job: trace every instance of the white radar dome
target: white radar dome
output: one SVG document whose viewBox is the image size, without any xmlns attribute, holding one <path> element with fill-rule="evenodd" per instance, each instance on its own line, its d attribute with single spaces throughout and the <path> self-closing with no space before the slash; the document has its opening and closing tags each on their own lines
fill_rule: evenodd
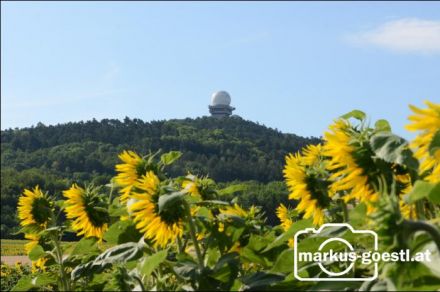
<svg viewBox="0 0 440 292">
<path fill-rule="evenodd" d="M 211 104 L 212 106 L 219 105 L 230 105 L 231 101 L 231 98 L 229 94 L 225 91 L 218 91 L 212 94 Z"/>
</svg>

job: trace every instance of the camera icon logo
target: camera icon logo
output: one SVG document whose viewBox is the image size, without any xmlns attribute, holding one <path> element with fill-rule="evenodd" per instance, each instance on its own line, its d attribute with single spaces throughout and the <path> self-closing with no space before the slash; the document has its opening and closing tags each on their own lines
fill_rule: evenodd
<svg viewBox="0 0 440 292">
<path fill-rule="evenodd" d="M 350 224 L 344 223 L 328 223 L 323 225 L 319 229 L 309 228 L 298 231 L 294 236 L 294 274 L 295 278 L 301 281 L 372 281 L 378 277 L 378 262 L 369 262 L 368 266 L 361 260 L 363 255 L 378 251 L 378 236 L 374 231 L 368 230 L 355 230 Z M 355 265 L 361 269 L 373 270 L 373 275 L 364 277 L 360 274 L 353 273 Z M 360 242 L 361 239 L 364 244 L 367 242 L 371 249 L 367 251 L 361 249 L 356 242 Z M 308 277 L 308 269 L 319 269 L 320 273 L 312 273 L 318 276 Z"/>
</svg>

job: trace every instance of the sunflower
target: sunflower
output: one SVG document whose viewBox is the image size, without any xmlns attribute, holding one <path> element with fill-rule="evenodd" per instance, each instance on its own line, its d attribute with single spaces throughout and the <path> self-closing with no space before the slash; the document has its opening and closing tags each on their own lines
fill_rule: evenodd
<svg viewBox="0 0 440 292">
<path fill-rule="evenodd" d="M 46 267 L 45 265 L 48 259 L 46 257 L 42 257 L 35 261 L 32 261 L 31 273 L 33 274 L 41 272 L 45 272 L 46 271 Z"/>
<path fill-rule="evenodd" d="M 228 216 L 232 216 L 243 217 L 243 218 L 247 217 L 248 213 L 236 203 L 235 204 L 231 206 L 227 206 L 226 208 L 220 210 L 220 213 Z"/>
<path fill-rule="evenodd" d="M 413 220 L 417 218 L 416 214 L 416 208 L 414 204 L 408 204 L 403 201 L 404 200 L 400 200 L 399 203 L 400 210 L 402 215 L 405 219 L 413 219 Z"/>
<path fill-rule="evenodd" d="M 137 181 L 145 172 L 145 167 L 146 163 L 139 155 L 132 151 L 123 151 L 118 157 L 125 163 L 117 164 L 116 167 L 117 175 L 115 178 L 115 182 L 123 188 L 120 191 L 120 198 L 122 203 L 126 203 Z"/>
<path fill-rule="evenodd" d="M 354 143 L 350 133 L 350 125 L 345 121 L 339 118 L 330 128 L 331 132 L 326 132 L 324 135 L 325 144 L 323 148 L 325 154 L 331 158 L 326 168 L 334 173 L 330 178 L 333 182 L 330 188 L 332 193 L 340 191 L 348 193 L 344 196 L 345 203 L 355 198 L 361 202 L 366 203 L 369 214 L 374 210 L 373 203 L 377 201 L 379 196 L 370 183 L 371 179 L 365 172 L 366 164 L 372 164 L 371 160 L 365 163 L 363 168 L 360 164 L 360 162 L 371 156 L 368 152 L 363 149 L 360 143 Z"/>
<path fill-rule="evenodd" d="M 77 236 L 82 235 L 86 237 L 96 237 L 100 240 L 102 240 L 104 234 L 108 228 L 109 218 L 108 212 L 106 212 L 106 206 L 103 199 L 97 192 L 96 189 L 88 188 L 85 190 L 74 183 L 71 188 L 63 192 L 63 194 L 67 199 L 65 202 L 67 206 L 66 206 L 65 210 L 67 218 L 72 220 L 72 229 L 77 232 Z"/>
<path fill-rule="evenodd" d="M 144 237 L 153 241 L 155 246 L 165 247 L 170 241 L 174 241 L 176 238 L 181 237 L 183 233 L 185 210 L 183 206 L 174 210 L 167 210 L 159 214 L 159 208 L 158 204 L 159 198 L 159 178 L 155 175 L 153 171 L 149 171 L 139 179 L 139 183 L 135 186 L 139 189 L 139 192 L 133 192 L 130 197 L 133 199 L 128 204 L 128 208 L 136 223 L 136 227 L 140 232 L 144 233 Z"/>
<path fill-rule="evenodd" d="M 218 231 L 220 232 L 224 232 L 225 228 L 225 222 L 230 222 L 232 221 L 230 217 L 239 217 L 243 219 L 248 219 L 252 220 L 257 218 L 257 214 L 259 210 L 254 206 L 250 207 L 249 211 L 244 210 L 241 206 L 236 203 L 232 205 L 224 207 L 219 210 L 219 214 L 220 222 L 218 222 Z"/>
<path fill-rule="evenodd" d="M 42 192 L 38 185 L 32 190 L 25 189 L 22 196 L 19 198 L 18 205 L 18 216 L 20 220 L 20 225 L 24 227 L 31 225 L 36 225 L 40 228 L 45 228 L 47 224 L 51 219 L 52 215 L 53 204 L 50 200 L 47 195 Z"/>
<path fill-rule="evenodd" d="M 302 149 L 302 162 L 306 165 L 311 166 L 318 163 L 322 158 L 323 154 L 322 153 L 322 147 L 321 143 L 316 145 L 309 145 Z"/>
<path fill-rule="evenodd" d="M 27 254 L 29 254 L 34 247 L 39 243 L 39 239 L 40 239 L 38 235 L 36 234 L 25 234 L 25 239 L 31 240 L 27 243 L 26 243 L 24 247 Z"/>
<path fill-rule="evenodd" d="M 216 194 L 215 185 L 214 181 L 207 177 L 198 177 L 189 173 L 183 180 L 182 185 L 183 190 L 198 200 L 212 200 L 216 198 Z"/>
<path fill-rule="evenodd" d="M 416 207 L 415 204 L 409 204 L 404 201 L 403 197 L 407 194 L 412 190 L 411 176 L 407 173 L 405 174 L 396 174 L 395 173 L 394 178 L 397 184 L 397 192 L 400 198 L 399 203 L 401 213 L 405 219 L 416 219 L 417 217 Z"/>
<path fill-rule="evenodd" d="M 406 126 L 406 129 L 410 131 L 421 131 L 420 135 L 415 138 L 409 145 L 415 150 L 415 157 L 421 161 L 420 170 L 422 173 L 427 172 L 428 174 L 425 179 L 430 182 L 436 183 L 440 181 L 440 148 L 430 155 L 429 148 L 435 136 L 439 135 L 440 127 L 440 104 L 436 104 L 426 101 L 425 104 L 429 107 L 425 109 L 420 109 L 414 106 L 410 105 L 410 109 L 415 113 L 408 118 L 412 123 Z"/>
<path fill-rule="evenodd" d="M 23 264 L 22 265 L 21 261 L 16 261 L 14 267 L 15 265 L 15 270 L 16 268 L 19 272 L 20 273 L 22 272 Z"/>
<path fill-rule="evenodd" d="M 198 178 L 195 176 L 190 174 L 186 176 L 181 185 L 183 190 L 183 191 L 188 193 L 197 200 L 201 200 L 202 198 L 199 189 L 198 182 Z M 196 216 L 200 209 L 200 207 L 198 206 L 191 206 L 190 212 L 192 217 Z M 198 239 L 202 239 L 203 235 L 198 233 L 197 235 Z"/>
<path fill-rule="evenodd" d="M 236 203 L 233 204 L 235 205 L 229 206 L 224 207 L 226 208 L 220 209 L 220 214 L 222 214 L 228 216 L 234 216 L 244 218 L 244 219 L 249 218 L 254 218 L 258 210 L 255 206 L 251 206 L 248 212 L 241 207 Z"/>
<path fill-rule="evenodd" d="M 32 251 L 35 246 L 39 244 L 40 237 L 36 234 L 25 234 L 25 239 L 31 240 L 27 243 L 26 243 L 24 247 L 26 252 L 28 255 Z M 42 271 L 46 271 L 45 263 L 46 263 L 48 259 L 46 257 L 42 257 L 35 261 L 32 261 L 32 273 L 36 273 Z"/>
<path fill-rule="evenodd" d="M 322 168 L 324 163 L 321 145 L 308 145 L 303 151 L 303 155 L 297 154 L 289 154 L 286 158 L 286 164 L 283 171 L 286 183 L 290 191 L 289 199 L 300 201 L 296 208 L 300 212 L 304 212 L 304 218 L 308 218 L 313 217 L 313 223 L 316 225 L 322 225 L 324 222 L 324 209 L 328 206 L 330 201 L 329 194 L 327 190 L 328 185 L 326 172 Z"/>
<path fill-rule="evenodd" d="M 276 214 L 279 219 L 281 223 L 282 224 L 280 224 L 284 231 L 287 231 L 293 223 L 290 216 L 290 211 L 282 202 L 276 210 Z"/>
<path fill-rule="evenodd" d="M 201 198 L 201 197 L 198 186 L 197 187 L 197 182 L 192 180 L 186 179 L 182 182 L 182 188 L 187 192 L 193 196 L 197 198 Z"/>
<path fill-rule="evenodd" d="M 281 223 L 282 224 L 280 224 L 284 231 L 286 231 L 292 226 L 293 222 L 290 215 L 291 211 L 291 210 L 287 208 L 284 204 L 280 204 L 278 208 L 276 210 L 276 214 L 279 219 Z M 289 247 L 293 247 L 294 243 L 294 241 L 291 237 L 288 242 Z"/>
</svg>

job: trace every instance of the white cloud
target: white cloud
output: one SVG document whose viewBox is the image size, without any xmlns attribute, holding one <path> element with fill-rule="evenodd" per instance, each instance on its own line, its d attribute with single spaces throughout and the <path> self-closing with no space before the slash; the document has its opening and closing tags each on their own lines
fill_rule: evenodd
<svg viewBox="0 0 440 292">
<path fill-rule="evenodd" d="M 405 18 L 384 23 L 373 30 L 362 32 L 349 36 L 348 40 L 353 43 L 359 45 L 370 45 L 398 52 L 431 54 L 440 53 L 440 21 L 432 20 L 426 20 L 414 18 Z"/>
</svg>

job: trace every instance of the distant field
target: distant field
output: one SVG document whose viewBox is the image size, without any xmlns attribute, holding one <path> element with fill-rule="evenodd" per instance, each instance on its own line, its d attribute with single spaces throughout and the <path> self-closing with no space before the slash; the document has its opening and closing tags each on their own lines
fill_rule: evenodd
<svg viewBox="0 0 440 292">
<path fill-rule="evenodd" d="M 13 256 L 26 255 L 24 245 L 30 241 L 26 240 L 17 240 L 5 239 L 1 239 L 1 256 Z M 66 248 L 67 251 L 76 242 L 63 242 L 62 244 L 64 248 Z"/>
<path fill-rule="evenodd" d="M 1 256 L 7 256 L 26 255 L 24 247 L 24 245 L 29 241 L 25 240 L 18 240 L 2 239 L 1 242 Z"/>
<path fill-rule="evenodd" d="M 26 240 L 17 240 L 5 239 L 1 239 L 1 256 L 17 256 L 26 255 L 24 245 L 30 241 Z M 73 247 L 76 242 L 62 242 L 62 247 L 67 254 Z M 112 246 L 108 243 L 104 243 L 101 247 L 101 248 L 106 249 Z"/>
</svg>

